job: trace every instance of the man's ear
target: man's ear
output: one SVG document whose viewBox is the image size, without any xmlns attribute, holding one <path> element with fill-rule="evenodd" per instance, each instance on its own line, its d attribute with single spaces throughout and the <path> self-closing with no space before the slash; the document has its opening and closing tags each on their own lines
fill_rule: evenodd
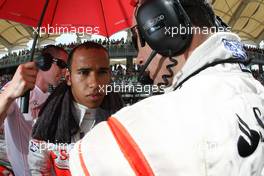
<svg viewBox="0 0 264 176">
<path fill-rule="evenodd" d="M 68 86 L 71 86 L 72 85 L 71 80 L 71 73 L 69 69 L 66 69 L 66 71 L 65 78 Z"/>
</svg>

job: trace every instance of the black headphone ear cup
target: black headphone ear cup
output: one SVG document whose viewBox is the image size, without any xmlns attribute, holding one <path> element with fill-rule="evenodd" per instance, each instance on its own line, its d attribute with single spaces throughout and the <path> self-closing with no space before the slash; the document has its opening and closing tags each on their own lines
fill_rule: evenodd
<svg viewBox="0 0 264 176">
<path fill-rule="evenodd" d="M 48 53 L 44 53 L 46 54 L 43 54 L 38 57 L 37 57 L 35 61 L 38 68 L 43 71 L 47 71 L 51 68 L 52 62 L 53 57 Z"/>
<path fill-rule="evenodd" d="M 161 55 L 168 57 L 180 55 L 190 46 L 193 36 L 191 32 L 191 22 L 186 12 L 178 0 L 154 0 L 152 1 L 148 1 L 139 6 L 137 10 L 136 17 L 138 28 L 140 35 L 140 39 L 141 45 L 145 46 L 145 42 L 149 45 L 151 49 L 157 51 Z M 178 30 L 174 32 L 174 28 Z M 183 28 L 185 32 L 181 32 Z"/>
</svg>

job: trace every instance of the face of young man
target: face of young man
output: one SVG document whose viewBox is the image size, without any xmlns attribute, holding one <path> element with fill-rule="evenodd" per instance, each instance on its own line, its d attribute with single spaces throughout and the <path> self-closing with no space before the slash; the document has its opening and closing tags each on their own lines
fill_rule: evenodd
<svg viewBox="0 0 264 176">
<path fill-rule="evenodd" d="M 90 49 L 80 48 L 82 49 L 77 49 L 73 55 L 71 67 L 71 72 L 67 71 L 66 75 L 67 82 L 70 87 L 71 85 L 71 90 L 75 101 L 89 108 L 96 108 L 100 106 L 104 98 L 105 94 L 101 89 L 102 87 L 106 88 L 106 85 L 110 83 L 110 71 L 108 54 L 102 49 Z"/>
</svg>

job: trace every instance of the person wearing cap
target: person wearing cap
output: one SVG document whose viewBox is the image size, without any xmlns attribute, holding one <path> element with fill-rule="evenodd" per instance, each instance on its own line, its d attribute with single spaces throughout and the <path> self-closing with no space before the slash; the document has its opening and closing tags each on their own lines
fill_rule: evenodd
<svg viewBox="0 0 264 176">
<path fill-rule="evenodd" d="M 32 131 L 32 138 L 29 144 L 29 153 L 28 157 L 30 173 L 32 175 L 53 175 L 51 174 L 67 176 L 70 175 L 68 163 L 68 152 L 72 147 L 74 143 L 80 139 L 87 133 L 97 124 L 102 121 L 105 121 L 112 114 L 123 107 L 123 102 L 119 94 L 105 92 L 100 89 L 107 86 L 110 82 L 110 62 L 108 52 L 102 45 L 94 42 L 86 42 L 75 47 L 69 55 L 68 64 L 68 68 L 66 72 L 66 81 L 62 82 L 53 92 L 47 100 L 40 112 L 39 117 Z"/>
<path fill-rule="evenodd" d="M 224 175 L 235 176 L 260 176 L 263 168 L 264 159 L 264 88 L 252 75 L 246 65 L 249 61 L 238 36 L 231 32 L 220 31 L 221 28 L 208 1 L 202 0 L 153 0 L 139 4 L 136 12 L 137 31 L 139 48 L 139 55 L 138 62 L 149 63 L 145 57 L 151 53 L 153 60 L 147 68 L 150 74 L 150 78 L 155 79 L 153 83 L 163 82 L 168 85 L 165 94 L 151 97 L 143 100 L 129 107 L 124 108 L 110 117 L 107 122 L 100 123 L 81 140 L 76 143 L 70 154 L 70 168 L 73 176 L 84 175 L 106 175 L 111 176 L 120 175 L 124 176 L 139 175 L 150 176 L 154 175 L 169 176 L 181 175 L 188 176 L 220 176 Z M 172 31 L 166 31 L 180 25 L 192 32 L 172 35 Z M 173 75 L 172 79 L 164 79 L 164 75 Z M 174 63 L 170 71 L 165 66 Z M 182 63 L 179 68 L 175 60 Z M 196 28 L 204 32 L 195 32 Z M 159 53 L 154 57 L 154 53 Z"/>
<path fill-rule="evenodd" d="M 32 127 L 34 122 L 38 116 L 40 108 L 49 96 L 48 89 L 49 85 L 57 86 L 62 76 L 64 76 L 64 71 L 66 67 L 57 64 L 58 62 L 66 64 L 67 58 L 67 52 L 62 48 L 52 45 L 47 45 L 42 51 L 42 55 L 49 53 L 55 61 L 51 62 L 50 68 L 46 71 L 38 70 L 35 62 L 31 62 L 20 65 L 17 69 L 11 81 L 4 86 L 3 90 L 0 95 L 0 118 L 1 124 L 4 124 L 4 129 L 6 145 L 7 155 L 10 162 L 15 175 L 24 176 L 28 176 L 29 174 L 27 155 L 28 153 L 28 145 L 30 138 Z M 29 106 L 29 113 L 22 113 L 20 107 L 21 96 L 29 89 L 33 89 L 30 93 Z"/>
</svg>

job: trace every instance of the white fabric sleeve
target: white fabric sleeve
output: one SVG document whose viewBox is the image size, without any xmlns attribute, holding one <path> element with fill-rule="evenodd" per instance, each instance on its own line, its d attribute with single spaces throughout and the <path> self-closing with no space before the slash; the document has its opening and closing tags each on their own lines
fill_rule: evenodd
<svg viewBox="0 0 264 176">
<path fill-rule="evenodd" d="M 29 143 L 29 148 L 28 161 L 30 173 L 32 176 L 39 175 L 46 176 L 50 176 L 52 175 L 51 164 L 50 153 L 48 150 L 48 143 L 44 142 L 46 141 L 41 141 L 33 139 L 31 139 Z"/>
</svg>

